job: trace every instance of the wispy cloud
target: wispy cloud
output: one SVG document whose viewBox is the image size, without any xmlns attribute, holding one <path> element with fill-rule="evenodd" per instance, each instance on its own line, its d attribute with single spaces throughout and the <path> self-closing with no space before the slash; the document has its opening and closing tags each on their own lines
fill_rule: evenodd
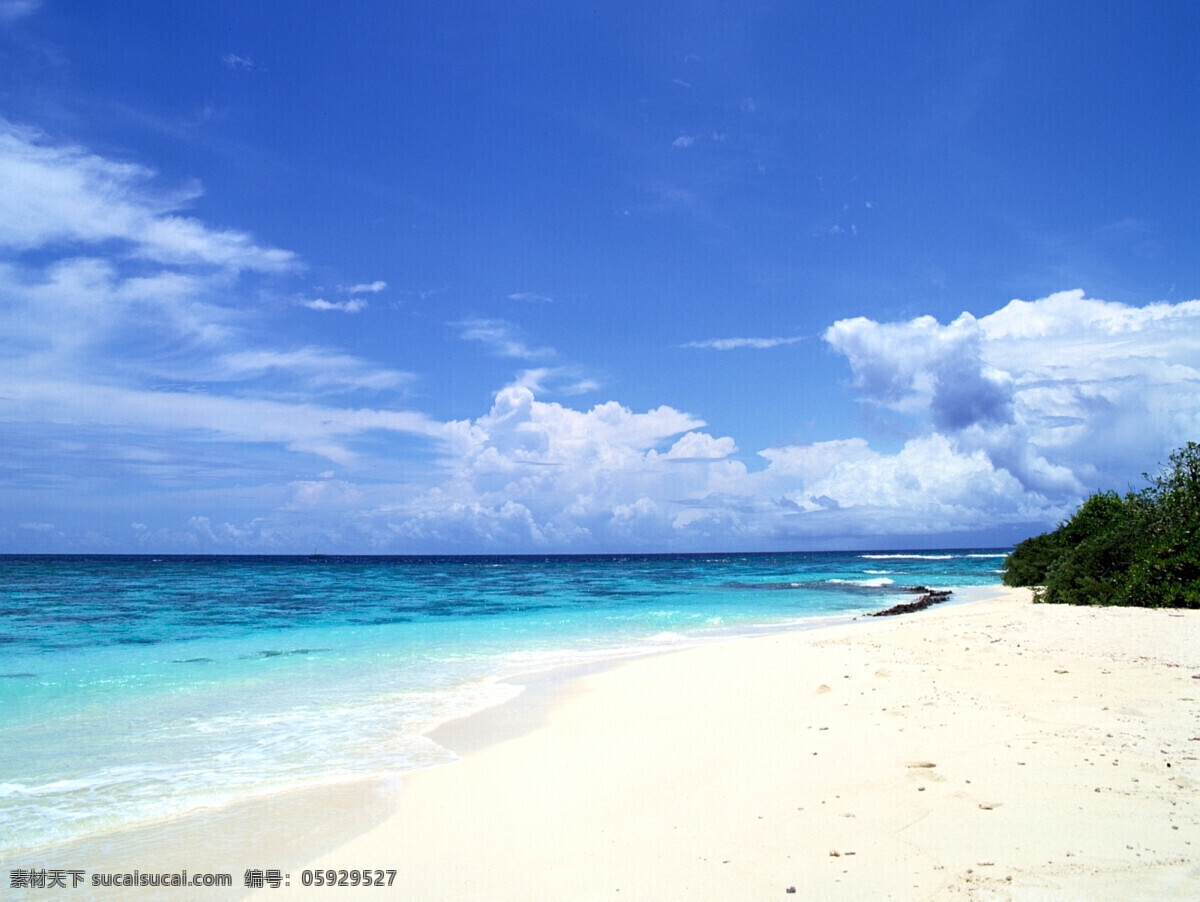
<svg viewBox="0 0 1200 902">
<path fill-rule="evenodd" d="M 681 135 L 672 141 L 672 146 L 676 148 L 685 149 L 691 147 L 696 140 L 694 136 L 688 135 Z"/>
<path fill-rule="evenodd" d="M 42 4 L 42 0 L 0 0 L 0 22 L 9 22 L 36 12 Z"/>
<path fill-rule="evenodd" d="M 303 306 L 313 310 L 325 312 L 333 311 L 347 313 L 358 313 L 367 306 L 366 302 L 360 299 L 356 299 L 340 302 L 332 302 L 320 298 L 303 302 Z"/>
<path fill-rule="evenodd" d="M 221 59 L 223 64 L 228 68 L 234 70 L 244 70 L 248 71 L 256 68 L 254 61 L 249 57 L 231 53 L 223 54 Z"/>
<path fill-rule="evenodd" d="M 570 396 L 584 394 L 598 390 L 601 386 L 593 379 L 582 376 L 578 368 L 568 366 L 564 367 L 543 367 L 523 370 L 513 384 L 528 388 L 537 395 L 552 393 Z"/>
<path fill-rule="evenodd" d="M 527 292 L 518 292 L 507 295 L 507 299 L 516 301 L 534 303 L 550 303 L 554 299 L 545 295 Z"/>
<path fill-rule="evenodd" d="M 794 337 L 744 338 L 713 339 L 684 343 L 681 347 L 688 348 L 717 350 L 723 351 L 741 349 L 766 349 L 798 343 L 806 339 L 802 336 L 792 336 Z"/>
<path fill-rule="evenodd" d="M 238 381 L 265 377 L 294 376 L 307 391 L 343 391 L 355 389 L 378 391 L 406 386 L 416 378 L 410 373 L 375 366 L 355 356 L 319 347 L 306 347 L 292 350 L 258 349 L 231 352 L 217 357 L 214 378 L 226 381 Z"/>
<path fill-rule="evenodd" d="M 195 184 L 182 191 L 156 188 L 154 171 L 136 164 L 115 162 L 89 153 L 78 147 L 52 144 L 37 130 L 19 127 L 0 119 L 0 183 L 6 187 L 0 194 L 0 247 L 27 250 L 57 242 L 121 242 L 130 255 L 149 261 L 176 265 L 207 264 L 235 271 L 248 270 L 280 272 L 297 266 L 296 256 L 288 251 L 257 246 L 249 235 L 238 231 L 214 229 L 176 212 L 201 193 Z"/>
<path fill-rule="evenodd" d="M 465 340 L 481 342 L 498 355 L 532 361 L 551 359 L 558 355 L 552 348 L 529 348 L 516 334 L 515 326 L 505 321 L 494 319 L 471 319 L 456 324 L 461 329 L 460 337 Z"/>
<path fill-rule="evenodd" d="M 387 286 L 381 280 L 323 290 L 327 297 L 302 301 L 282 282 L 303 268 L 296 255 L 181 214 L 200 187 L 164 187 L 151 169 L 50 141 L 38 132 L 0 122 L 0 357 L 6 363 L 0 401 L 0 431 L 7 439 L 0 475 L 0 542 L 22 549 L 35 540 L 55 549 L 190 548 L 285 551 L 312 547 L 314 515 L 344 536 L 347 551 L 789 547 L 820 541 L 845 545 L 881 536 L 943 535 L 1005 524 L 1054 523 L 1093 486 L 1124 487 L 1129 477 L 1200 431 L 1200 301 L 1132 307 L 1067 292 L 943 324 L 930 316 L 895 322 L 843 318 L 823 333 L 826 345 L 845 359 L 862 403 L 901 434 L 900 447 L 883 451 L 858 438 L 759 449 L 760 466 L 747 468 L 736 441 L 696 415 L 666 404 L 636 411 L 614 399 L 587 406 L 543 399 L 597 392 L 597 383 L 503 319 L 476 318 L 450 324 L 458 337 L 517 363 L 518 375 L 474 415 L 450 422 L 396 405 L 416 376 L 324 344 L 295 338 L 298 329 L 330 325 L 297 309 L 353 313 Z M 713 338 L 682 346 L 712 351 L 761 350 L 804 342 L 804 336 Z M 263 286 L 289 305 L 259 305 Z M 543 295 L 513 293 L 513 301 L 542 302 Z M 137 525 L 129 525 L 132 497 L 137 497 Z"/>
</svg>

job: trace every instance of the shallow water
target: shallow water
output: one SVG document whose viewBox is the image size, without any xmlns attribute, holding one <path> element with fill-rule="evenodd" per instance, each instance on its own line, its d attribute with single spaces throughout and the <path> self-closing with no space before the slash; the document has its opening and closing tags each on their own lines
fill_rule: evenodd
<svg viewBox="0 0 1200 902">
<path fill-rule="evenodd" d="M 1004 551 L 816 554 L 404 558 L 3 556 L 0 564 L 0 850 L 9 851 L 121 829 L 194 810 L 295 789 L 397 774 L 454 759 L 424 734 L 438 724 L 510 698 L 521 690 L 505 680 L 525 671 L 673 648 L 884 608 L 912 596 L 902 588 L 996 585 Z"/>
</svg>

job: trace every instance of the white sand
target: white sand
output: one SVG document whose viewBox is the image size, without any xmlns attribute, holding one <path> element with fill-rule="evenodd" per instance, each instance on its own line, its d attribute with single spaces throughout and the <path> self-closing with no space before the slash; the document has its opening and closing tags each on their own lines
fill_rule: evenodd
<svg viewBox="0 0 1200 902">
<path fill-rule="evenodd" d="M 1028 899 L 1063 900 L 1200 899 L 1200 613 L 1030 605 L 1026 592 L 1010 591 L 994 599 L 816 631 L 772 635 L 630 662 L 538 693 L 541 719 L 523 714 L 530 732 L 469 752 L 460 762 L 410 776 L 388 821 L 311 862 L 319 868 L 393 868 L 398 873 L 391 890 L 300 889 L 293 869 L 291 890 L 266 890 L 267 895 L 430 900 L 726 900 L 799 899 Z"/>
</svg>

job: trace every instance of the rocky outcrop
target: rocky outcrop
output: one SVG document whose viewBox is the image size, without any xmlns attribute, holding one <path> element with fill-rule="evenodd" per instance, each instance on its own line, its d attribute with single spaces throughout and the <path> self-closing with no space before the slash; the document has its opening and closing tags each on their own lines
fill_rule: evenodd
<svg viewBox="0 0 1200 902">
<path fill-rule="evenodd" d="M 910 613 L 923 610 L 933 605 L 948 600 L 952 594 L 952 590 L 925 590 L 925 587 L 918 587 L 926 592 L 913 602 L 901 603 L 874 613 L 870 616 L 889 616 Z"/>
</svg>

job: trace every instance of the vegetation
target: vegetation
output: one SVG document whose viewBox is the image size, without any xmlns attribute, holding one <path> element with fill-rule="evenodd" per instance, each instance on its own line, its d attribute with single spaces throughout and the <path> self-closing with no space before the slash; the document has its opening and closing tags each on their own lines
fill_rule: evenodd
<svg viewBox="0 0 1200 902">
<path fill-rule="evenodd" d="M 1004 584 L 1035 587 L 1035 600 L 1052 603 L 1200 608 L 1200 444 L 1191 442 L 1171 455 L 1169 465 L 1153 476 L 1146 474 L 1148 487 L 1123 497 L 1113 492 L 1098 493 L 1088 498 L 1074 515 L 1052 532 L 1024 540 L 1005 560 Z"/>
</svg>

